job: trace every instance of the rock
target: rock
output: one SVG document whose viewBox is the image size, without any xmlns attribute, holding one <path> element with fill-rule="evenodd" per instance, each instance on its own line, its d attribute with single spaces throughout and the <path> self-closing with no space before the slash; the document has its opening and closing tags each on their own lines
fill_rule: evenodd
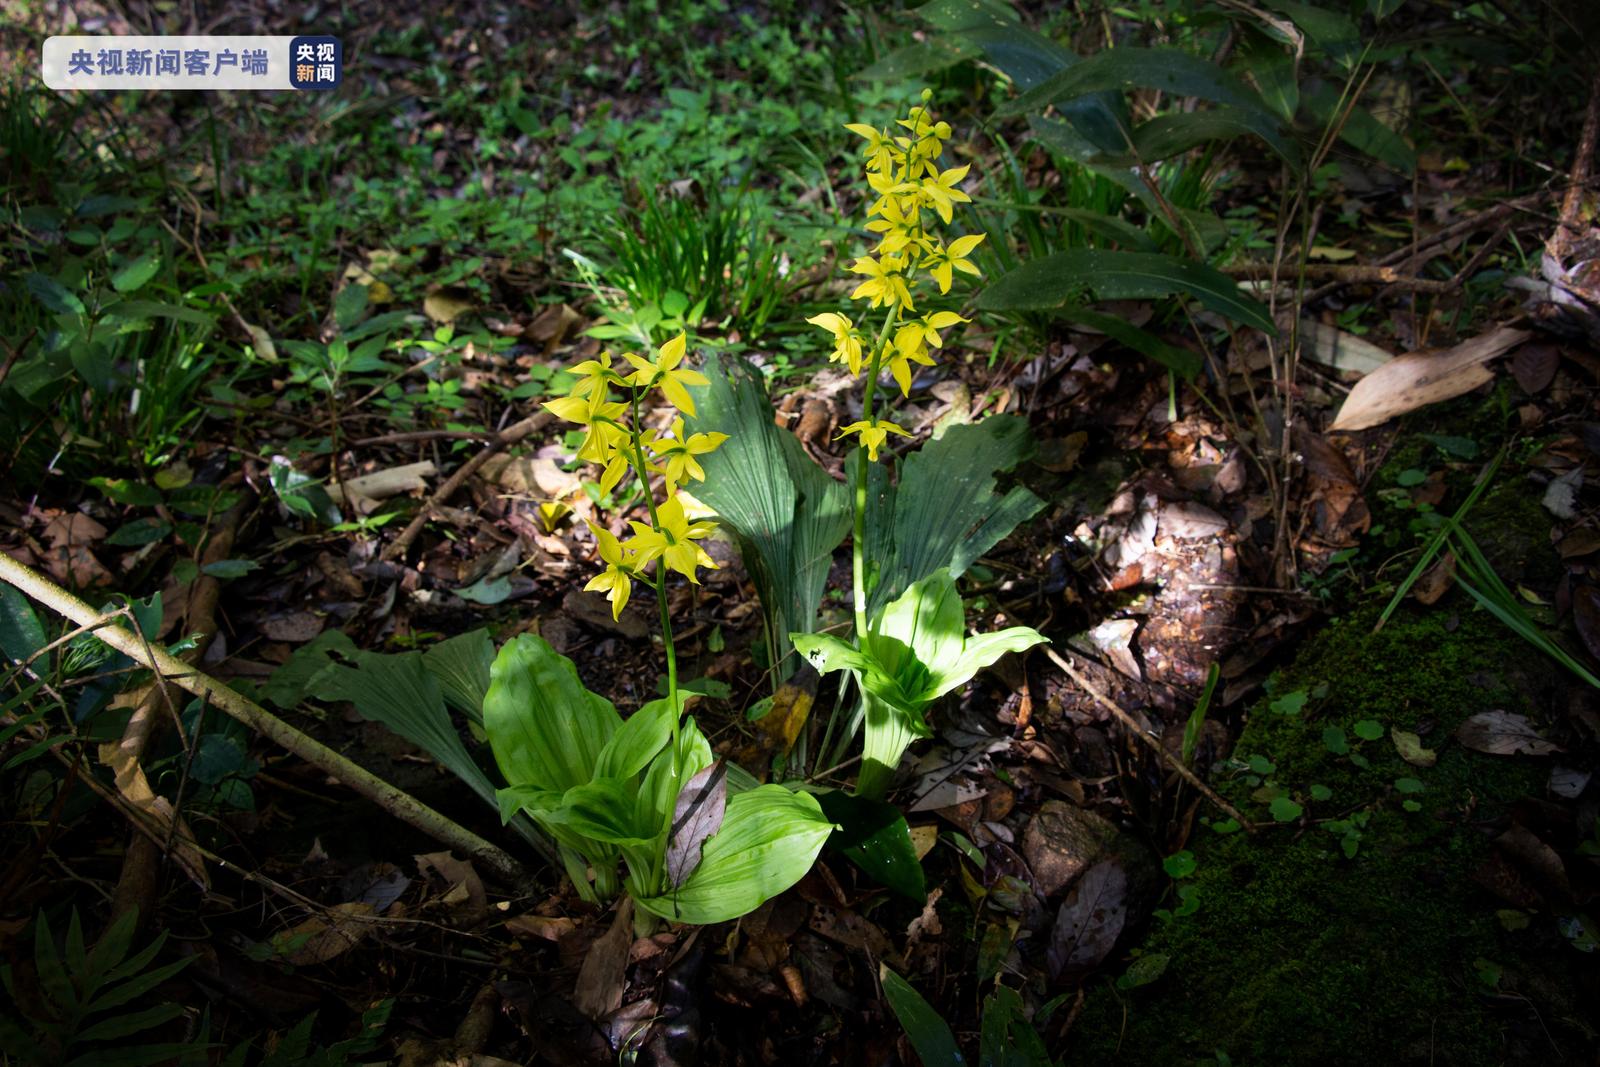
<svg viewBox="0 0 1600 1067">
<path fill-rule="evenodd" d="M 1060 801 L 1050 801 L 1045 803 L 1029 823 L 1023 835 L 1022 853 L 1033 873 L 1035 889 L 1047 899 L 1073 882 L 1111 848 L 1119 833 L 1116 827 L 1103 817 Z"/>
</svg>

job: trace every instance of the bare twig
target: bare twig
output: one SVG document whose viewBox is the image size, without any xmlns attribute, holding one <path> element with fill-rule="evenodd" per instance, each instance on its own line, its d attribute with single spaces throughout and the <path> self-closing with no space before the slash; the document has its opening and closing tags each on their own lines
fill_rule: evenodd
<svg viewBox="0 0 1600 1067">
<path fill-rule="evenodd" d="M 201 698 L 320 769 L 415 828 L 454 849 L 458 849 L 496 877 L 515 885 L 525 884 L 529 876 L 520 863 L 508 853 L 300 731 L 252 701 L 195 668 L 181 662 L 159 646 L 147 648 L 140 636 L 122 627 L 109 626 L 97 632 L 98 639 L 159 674 L 172 683 Z M 81 625 L 100 616 L 93 607 L 36 572 L 0 552 L 0 578 L 69 620 Z"/>
<path fill-rule="evenodd" d="M 1104 694 L 1052 648 L 1044 646 L 1045 654 L 1099 704 L 1110 712 L 1128 731 L 1154 750 L 1164 762 L 1222 811 L 1248 831 L 1253 831 L 1256 827 L 1164 746 L 1160 739 L 1145 731 L 1128 713 Z"/>
<path fill-rule="evenodd" d="M 403 556 L 436 508 L 450 498 L 481 465 L 494 455 L 550 424 L 554 418 L 548 411 L 541 411 L 508 427 L 496 435 L 479 453 L 468 460 L 449 477 L 423 506 L 399 536 L 385 548 L 381 558 L 389 562 Z"/>
</svg>

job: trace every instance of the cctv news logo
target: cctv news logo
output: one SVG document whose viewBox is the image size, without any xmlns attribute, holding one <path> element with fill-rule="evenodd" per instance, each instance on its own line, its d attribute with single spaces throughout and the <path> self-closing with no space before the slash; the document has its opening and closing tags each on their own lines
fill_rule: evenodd
<svg viewBox="0 0 1600 1067">
<path fill-rule="evenodd" d="M 52 89 L 117 91 L 134 90 L 332 90 L 342 83 L 344 59 L 341 39 L 330 35 L 302 36 L 226 35 L 106 36 L 57 36 L 46 39 L 42 48 L 41 71 L 45 84 Z"/>
</svg>

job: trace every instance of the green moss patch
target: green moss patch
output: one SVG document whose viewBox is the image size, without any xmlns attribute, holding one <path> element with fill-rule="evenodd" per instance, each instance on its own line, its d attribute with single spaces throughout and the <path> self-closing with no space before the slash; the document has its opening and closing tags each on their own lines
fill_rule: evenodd
<svg viewBox="0 0 1600 1067">
<path fill-rule="evenodd" d="M 1351 1063 L 1500 1064 L 1552 1054 L 1527 1002 L 1492 995 L 1478 960 L 1508 962 L 1516 950 L 1495 914 L 1504 905 L 1473 881 L 1512 802 L 1540 791 L 1546 767 L 1537 760 L 1481 755 L 1456 745 L 1452 732 L 1465 717 L 1495 707 L 1526 714 L 1538 723 L 1564 681 L 1558 671 L 1480 611 L 1405 607 L 1375 636 L 1376 606 L 1370 606 L 1317 634 L 1251 713 L 1233 758 L 1213 778 L 1250 818 L 1269 824 L 1253 836 L 1199 826 L 1192 847 L 1199 865 L 1187 883 L 1198 891 L 1199 909 L 1191 915 L 1155 920 L 1140 953 L 1165 953 L 1171 960 L 1159 982 L 1121 991 L 1108 982 L 1093 991 L 1069 1038 L 1067 1062 L 1195 1063 L 1223 1054 L 1234 1065 Z M 1403 760 L 1402 747 L 1421 760 L 1420 748 L 1437 757 L 1430 767 Z"/>
</svg>

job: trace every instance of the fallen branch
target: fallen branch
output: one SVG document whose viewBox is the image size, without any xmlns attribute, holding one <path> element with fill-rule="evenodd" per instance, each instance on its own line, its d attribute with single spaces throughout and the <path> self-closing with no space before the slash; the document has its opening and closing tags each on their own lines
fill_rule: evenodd
<svg viewBox="0 0 1600 1067">
<path fill-rule="evenodd" d="M 1048 657 L 1099 704 L 1106 709 L 1131 733 L 1152 748 L 1165 763 L 1221 810 L 1247 831 L 1252 831 L 1257 827 L 1202 780 L 1163 744 L 1161 740 L 1146 731 L 1123 709 L 1100 691 L 1052 648 L 1045 646 L 1043 650 Z"/>
<path fill-rule="evenodd" d="M 382 560 L 393 561 L 403 556 L 437 507 L 447 501 L 483 463 L 502 450 L 550 424 L 554 417 L 548 412 L 543 410 L 501 431 L 479 453 L 468 460 L 442 484 L 433 496 L 429 498 L 400 535 L 383 550 Z"/>
<path fill-rule="evenodd" d="M 117 626 L 107 626 L 97 632 L 97 638 L 170 682 L 199 697 L 333 777 L 398 818 L 445 845 L 465 854 L 499 879 L 516 886 L 528 882 L 528 874 L 514 857 L 297 729 L 215 679 L 175 658 L 159 645 L 149 647 L 139 634 Z M 4 553 L 0 553 L 0 579 L 80 626 L 100 616 L 95 608 Z"/>
</svg>

